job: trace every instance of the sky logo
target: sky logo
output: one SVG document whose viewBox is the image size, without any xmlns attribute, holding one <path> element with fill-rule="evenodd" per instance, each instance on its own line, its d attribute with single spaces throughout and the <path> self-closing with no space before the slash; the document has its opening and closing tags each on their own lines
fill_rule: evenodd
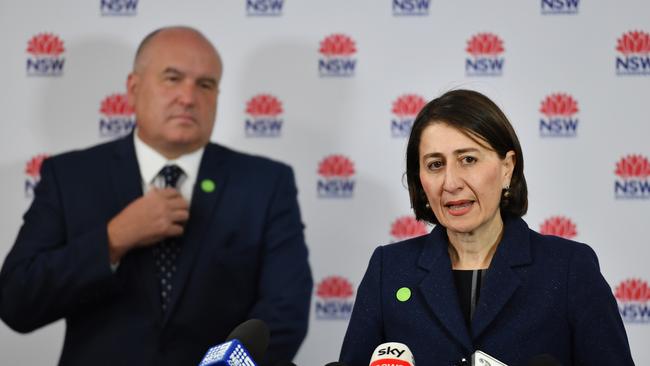
<svg viewBox="0 0 650 366">
<path fill-rule="evenodd" d="M 430 0 L 392 0 L 392 11 L 394 16 L 427 16 L 429 13 Z"/>
<path fill-rule="evenodd" d="M 323 279 L 317 286 L 316 292 L 315 311 L 316 318 L 322 320 L 348 320 L 352 311 L 354 303 L 354 290 L 352 284 L 346 278 L 339 276 L 330 276 Z"/>
<path fill-rule="evenodd" d="M 138 0 L 100 0 L 100 12 L 102 16 L 133 16 L 137 15 Z"/>
<path fill-rule="evenodd" d="M 330 155 L 322 160 L 319 164 L 318 173 L 321 177 L 317 183 L 317 193 L 319 198 L 351 198 L 353 195 L 355 183 L 352 177 L 355 173 L 354 165 L 352 161 L 343 155 Z"/>
<path fill-rule="evenodd" d="M 616 56 L 616 71 L 617 75 L 650 75 L 650 34 L 642 31 L 631 31 L 622 35 L 617 41 L 617 45 L 616 50 L 622 55 Z"/>
<path fill-rule="evenodd" d="M 568 15 L 578 14 L 579 8 L 579 0 L 541 0 L 541 14 L 547 15 L 570 14 Z"/>
<path fill-rule="evenodd" d="M 134 128 L 136 123 L 135 118 L 135 110 L 128 102 L 126 94 L 113 94 L 108 96 L 101 102 L 100 109 L 101 116 L 99 122 L 99 137 L 110 138 L 121 137 L 131 133 Z"/>
<path fill-rule="evenodd" d="M 650 323 L 650 287 L 647 282 L 640 279 L 627 279 L 619 284 L 615 290 L 615 294 L 618 304 L 619 311 L 624 322 L 629 323 Z"/>
<path fill-rule="evenodd" d="M 541 137 L 577 137 L 577 129 L 579 121 L 575 114 L 579 111 L 577 101 L 571 95 L 563 93 L 556 93 L 547 96 L 541 103 L 540 112 L 547 117 L 541 117 L 539 124 L 539 132 Z"/>
<path fill-rule="evenodd" d="M 32 37 L 28 43 L 27 52 L 32 56 L 27 58 L 26 64 L 27 76 L 59 76 L 63 75 L 65 60 L 61 55 L 65 50 L 63 42 L 59 37 L 51 33 L 41 33 Z"/>
<path fill-rule="evenodd" d="M 404 94 L 396 99 L 393 103 L 392 110 L 393 117 L 390 124 L 391 136 L 394 138 L 401 138 L 408 137 L 415 119 L 419 112 L 426 103 L 424 98 L 415 94 Z"/>
<path fill-rule="evenodd" d="M 283 112 L 282 104 L 279 99 L 272 95 L 268 94 L 258 94 L 250 99 L 247 103 L 246 108 L 246 112 L 249 116 L 245 121 L 245 137 L 280 137 L 282 128 L 283 120 L 279 117 Z"/>
<path fill-rule="evenodd" d="M 284 0 L 246 0 L 246 16 L 281 16 L 283 11 Z"/>
<path fill-rule="evenodd" d="M 404 240 L 419 236 L 426 235 L 429 231 L 427 226 L 424 222 L 416 220 L 414 216 L 410 215 L 399 217 L 391 224 L 391 228 L 390 233 L 392 239 L 391 242 L 395 242 Z"/>
<path fill-rule="evenodd" d="M 353 77 L 355 73 L 357 59 L 352 58 L 357 51 L 356 45 L 353 39 L 344 34 L 332 34 L 321 41 L 319 51 L 322 56 L 318 61 L 318 68 L 320 77 Z"/>
<path fill-rule="evenodd" d="M 46 154 L 38 154 L 33 157 L 26 163 L 25 170 L 26 177 L 25 181 L 24 190 L 26 198 L 33 198 L 34 194 L 34 190 L 39 182 L 41 177 L 40 174 L 41 167 L 43 162 L 49 156 Z"/>
<path fill-rule="evenodd" d="M 575 223 L 570 219 L 566 217 L 562 216 L 552 216 L 544 221 L 540 226 L 540 233 L 544 235 L 552 235 L 568 239 L 574 239 L 577 235 L 577 229 Z"/>
<path fill-rule="evenodd" d="M 614 194 L 616 199 L 650 199 L 650 181 L 648 178 L 650 175 L 650 163 L 646 157 L 639 155 L 629 155 L 621 159 L 617 164 L 615 174 L 620 178 L 615 181 Z"/>
<path fill-rule="evenodd" d="M 471 57 L 466 58 L 465 69 L 467 76 L 502 76 L 505 59 L 499 56 L 505 51 L 502 40 L 497 35 L 490 33 L 478 33 L 471 38 L 467 43 L 466 51 Z"/>
</svg>

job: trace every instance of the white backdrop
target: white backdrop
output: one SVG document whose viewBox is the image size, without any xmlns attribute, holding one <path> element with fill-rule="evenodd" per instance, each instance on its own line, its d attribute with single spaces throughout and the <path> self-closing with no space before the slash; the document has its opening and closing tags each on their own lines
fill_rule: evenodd
<svg viewBox="0 0 650 366">
<path fill-rule="evenodd" d="M 650 84 L 650 2 L 639 0 L 493 0 L 303 0 L 155 1 L 139 0 L 0 1 L 0 78 L 5 82 L 0 103 L 4 115 L 0 140 L 0 175 L 2 179 L 0 222 L 0 259 L 10 250 L 38 175 L 38 155 L 49 155 L 106 141 L 133 126 L 133 116 L 120 100 L 136 46 L 145 34 L 163 25 L 184 24 L 200 28 L 221 52 L 225 65 L 214 140 L 239 150 L 262 154 L 290 163 L 295 169 L 316 287 L 308 336 L 295 361 L 299 365 L 322 365 L 337 358 L 355 292 L 374 247 L 431 229 L 412 222 L 408 196 L 402 179 L 406 138 L 402 137 L 422 99 L 428 100 L 450 89 L 462 87 L 483 91 L 502 107 L 514 125 L 523 147 L 530 193 L 530 209 L 525 218 L 531 227 L 589 243 L 599 255 L 602 271 L 617 296 L 637 365 L 650 364 L 650 291 L 648 281 L 650 189 L 648 88 Z M 4 365 L 56 365 L 62 342 L 62 321 L 27 335 L 19 335 L 0 323 L 0 362 Z"/>
</svg>

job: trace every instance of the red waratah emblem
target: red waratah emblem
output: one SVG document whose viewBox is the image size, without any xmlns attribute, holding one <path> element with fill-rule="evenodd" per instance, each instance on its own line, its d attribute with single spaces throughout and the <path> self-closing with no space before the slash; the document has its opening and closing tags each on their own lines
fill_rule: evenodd
<svg viewBox="0 0 650 366">
<path fill-rule="evenodd" d="M 561 216 L 554 216 L 549 218 L 543 222 L 540 228 L 540 233 L 547 235 L 553 235 L 565 238 L 570 239 L 574 238 L 577 234 L 576 225 L 568 218 Z"/>
<path fill-rule="evenodd" d="M 425 223 L 418 221 L 412 216 L 404 216 L 395 220 L 392 225 L 390 234 L 395 238 L 400 239 L 405 239 L 409 238 L 423 235 L 427 234 L 427 228 Z"/>
<path fill-rule="evenodd" d="M 129 116 L 135 113 L 134 109 L 128 103 L 126 94 L 113 94 L 108 96 L 102 101 L 100 109 L 100 113 L 109 116 Z"/>
<path fill-rule="evenodd" d="M 356 48 L 355 43 L 349 36 L 342 34 L 332 34 L 324 39 L 320 44 L 319 52 L 326 56 L 349 56 L 357 52 Z"/>
<path fill-rule="evenodd" d="M 275 96 L 268 94 L 260 94 L 255 96 L 248 101 L 246 107 L 246 113 L 255 117 L 268 116 L 273 117 L 277 116 L 283 112 L 282 103 Z"/>
<path fill-rule="evenodd" d="M 650 300 L 650 288 L 646 282 L 640 279 L 629 279 L 622 282 L 615 290 L 615 297 L 620 301 L 624 302 L 629 301 L 646 302 Z"/>
<path fill-rule="evenodd" d="M 650 174 L 650 163 L 646 157 L 639 155 L 628 155 L 619 161 L 616 166 L 615 174 L 624 179 L 629 178 L 647 178 Z"/>
<path fill-rule="evenodd" d="M 355 172 L 354 165 L 352 161 L 346 157 L 342 155 L 330 155 L 320 162 L 318 172 L 318 174 L 322 176 L 327 178 L 336 177 L 342 177 L 346 178 L 352 176 Z"/>
<path fill-rule="evenodd" d="M 646 54 L 650 53 L 650 34 L 642 31 L 632 31 L 625 33 L 622 37 L 617 40 L 617 45 L 616 50 L 626 55 L 631 54 Z"/>
<path fill-rule="evenodd" d="M 482 56 L 495 56 L 504 52 L 503 42 L 497 35 L 490 33 L 478 33 L 471 38 L 468 43 L 466 50 L 470 54 L 475 57 Z"/>
<path fill-rule="evenodd" d="M 65 51 L 63 41 L 59 39 L 59 37 L 53 34 L 49 33 L 40 33 L 31 38 L 28 43 L 27 52 L 35 56 L 48 55 L 56 57 Z"/>
<path fill-rule="evenodd" d="M 31 158 L 27 163 L 25 167 L 25 173 L 35 179 L 40 178 L 40 171 L 43 161 L 49 156 L 46 154 L 40 154 Z"/>
<path fill-rule="evenodd" d="M 325 299 L 332 298 L 347 298 L 351 297 L 354 293 L 353 287 L 349 281 L 343 277 L 339 276 L 331 276 L 327 277 L 320 282 L 317 288 L 317 296 Z"/>
<path fill-rule="evenodd" d="M 542 103 L 539 111 L 548 117 L 555 116 L 560 116 L 569 117 L 578 112 L 579 111 L 578 107 L 577 102 L 571 95 L 563 93 L 558 93 L 547 96 L 546 98 Z"/>
<path fill-rule="evenodd" d="M 418 95 L 412 94 L 406 94 L 399 97 L 393 104 L 392 113 L 402 118 L 409 117 L 415 117 L 423 107 L 426 103 L 425 99 Z"/>
</svg>

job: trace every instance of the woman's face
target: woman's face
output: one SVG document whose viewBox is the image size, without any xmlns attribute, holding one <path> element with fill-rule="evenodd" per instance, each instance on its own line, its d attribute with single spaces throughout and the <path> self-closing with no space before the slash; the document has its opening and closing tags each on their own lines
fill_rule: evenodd
<svg viewBox="0 0 650 366">
<path fill-rule="evenodd" d="M 430 206 L 438 221 L 448 230 L 461 233 L 478 233 L 501 224 L 499 205 L 503 188 L 509 186 L 514 164 L 514 151 L 509 151 L 504 159 L 500 158 L 496 152 L 488 148 L 489 144 L 485 141 L 477 139 L 481 145 L 458 130 L 444 123 L 436 122 L 423 129 L 419 149 L 419 176 Z"/>
</svg>

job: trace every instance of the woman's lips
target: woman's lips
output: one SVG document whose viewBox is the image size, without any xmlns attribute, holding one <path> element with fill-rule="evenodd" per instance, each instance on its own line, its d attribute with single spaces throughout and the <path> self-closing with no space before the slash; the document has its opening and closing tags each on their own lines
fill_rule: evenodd
<svg viewBox="0 0 650 366">
<path fill-rule="evenodd" d="M 469 212 L 472 208 L 474 201 L 468 200 L 460 200 L 456 201 L 451 201 L 446 203 L 445 206 L 450 214 L 454 216 L 460 216 L 465 214 Z"/>
</svg>

